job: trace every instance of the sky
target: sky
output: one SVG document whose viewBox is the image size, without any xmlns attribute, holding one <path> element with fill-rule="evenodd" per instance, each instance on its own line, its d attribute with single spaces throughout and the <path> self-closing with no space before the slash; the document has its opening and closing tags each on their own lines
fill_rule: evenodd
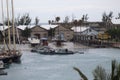
<svg viewBox="0 0 120 80">
<path fill-rule="evenodd" d="M 119 12 L 120 14 L 120 0 L 14 0 L 14 8 L 15 16 L 17 17 L 18 15 L 22 15 L 26 13 L 29 13 L 31 18 L 32 18 L 32 22 L 34 22 L 35 17 L 38 17 L 40 19 L 40 23 L 47 23 L 49 19 L 50 20 L 54 20 L 57 16 L 61 17 L 61 21 L 63 21 L 65 16 L 69 16 L 70 20 L 72 20 L 72 18 L 78 19 L 82 19 L 81 18 L 83 14 L 88 14 L 89 19 L 87 20 L 90 21 L 101 21 L 102 17 L 102 15 L 104 12 L 109 13 L 111 11 L 113 11 L 114 15 L 115 18 Z M 4 1 L 4 6 L 5 7 L 5 1 L 6 0 L 2 0 Z M 0 14 L 1 14 L 1 7 L 0 9 Z M 4 9 L 4 11 L 7 9 L 5 8 Z M 1 15 L 0 15 L 0 19 L 1 19 Z M 113 21 L 115 21 L 114 19 L 113 17 Z M 6 14 L 5 15 L 6 17 Z"/>
</svg>

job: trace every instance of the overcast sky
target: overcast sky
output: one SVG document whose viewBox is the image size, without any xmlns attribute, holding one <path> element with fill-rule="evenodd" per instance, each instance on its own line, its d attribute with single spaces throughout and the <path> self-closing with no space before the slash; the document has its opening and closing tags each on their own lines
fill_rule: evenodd
<svg viewBox="0 0 120 80">
<path fill-rule="evenodd" d="M 120 0 L 14 0 L 15 14 L 16 17 L 19 13 L 21 15 L 25 13 L 29 13 L 33 20 L 36 16 L 37 17 L 40 19 L 40 22 L 48 22 L 48 20 L 51 20 L 55 18 L 53 17 L 59 16 L 63 19 L 60 20 L 62 21 L 65 16 L 69 16 L 71 20 L 73 14 L 75 18 L 79 19 L 81 18 L 83 14 L 88 14 L 89 19 L 87 20 L 90 21 L 101 21 L 102 16 L 103 12 L 110 13 L 108 12 L 112 11 L 114 12 L 114 16 L 118 16 L 117 15 L 120 11 Z M 0 7 L 0 11 L 1 13 L 1 9 Z M 31 21 L 34 22 L 34 20 Z M 0 17 L 1 19 L 1 14 Z"/>
</svg>

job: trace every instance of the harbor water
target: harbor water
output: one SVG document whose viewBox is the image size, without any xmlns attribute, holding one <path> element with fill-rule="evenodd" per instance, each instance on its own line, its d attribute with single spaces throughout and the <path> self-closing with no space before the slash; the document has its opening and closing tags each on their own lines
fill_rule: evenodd
<svg viewBox="0 0 120 80">
<path fill-rule="evenodd" d="M 12 63 L 9 68 L 5 70 L 9 74 L 6 76 L 0 76 L 0 80 L 79 80 L 81 79 L 77 72 L 73 69 L 73 67 L 77 67 L 78 68 L 87 76 L 89 80 L 93 80 L 93 78 L 92 71 L 99 65 L 105 68 L 107 72 L 110 72 L 111 68 L 111 62 L 114 58 L 115 59 L 119 62 L 120 62 L 120 49 L 108 48 L 97 48 L 95 49 L 89 49 L 85 50 L 85 53 L 83 54 L 64 55 L 42 55 L 38 53 L 33 53 L 28 50 L 24 51 L 22 51 L 23 54 L 21 58 L 21 63 L 19 64 Z"/>
</svg>

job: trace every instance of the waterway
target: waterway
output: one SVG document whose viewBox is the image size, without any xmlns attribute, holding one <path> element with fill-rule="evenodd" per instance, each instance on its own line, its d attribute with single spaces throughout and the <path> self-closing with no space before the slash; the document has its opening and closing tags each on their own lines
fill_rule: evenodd
<svg viewBox="0 0 120 80">
<path fill-rule="evenodd" d="M 19 64 L 12 63 L 9 68 L 5 70 L 9 74 L 6 76 L 0 76 L 0 80 L 79 80 L 81 79 L 77 72 L 74 69 L 73 71 L 73 67 L 76 67 L 80 69 L 89 79 L 89 80 L 93 80 L 93 78 L 92 71 L 97 67 L 95 66 L 99 65 L 103 66 L 106 70 L 108 72 L 110 72 L 111 68 L 111 62 L 114 58 L 115 59 L 119 62 L 120 62 L 120 49 L 108 48 L 101 48 L 97 49 L 97 48 L 95 49 L 87 49 L 85 52 L 85 54 L 81 54 L 67 55 L 60 55 L 62 56 L 56 55 L 51 55 L 53 56 L 47 55 L 43 55 L 36 53 L 32 53 L 28 50 L 26 51 L 22 51 L 23 54 L 21 58 L 21 63 Z"/>
</svg>

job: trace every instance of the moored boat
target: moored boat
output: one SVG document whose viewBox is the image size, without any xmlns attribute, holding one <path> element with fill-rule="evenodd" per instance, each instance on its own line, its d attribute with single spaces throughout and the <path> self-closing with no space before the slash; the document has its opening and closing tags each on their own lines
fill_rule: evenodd
<svg viewBox="0 0 120 80">
<path fill-rule="evenodd" d="M 13 50 L 11 55 L 12 57 L 12 62 L 16 62 L 15 63 L 22 61 L 20 59 L 22 55 L 22 53 L 18 50 Z"/>
<path fill-rule="evenodd" d="M 4 67 L 4 65 L 3 61 L 0 60 L 0 75 L 7 75 L 7 72 L 3 71 Z"/>
<path fill-rule="evenodd" d="M 47 55 L 71 55 L 76 53 L 72 51 L 70 51 L 67 49 L 55 49 L 57 50 L 53 49 L 51 50 L 47 50 L 39 51 L 40 54 Z"/>
</svg>

